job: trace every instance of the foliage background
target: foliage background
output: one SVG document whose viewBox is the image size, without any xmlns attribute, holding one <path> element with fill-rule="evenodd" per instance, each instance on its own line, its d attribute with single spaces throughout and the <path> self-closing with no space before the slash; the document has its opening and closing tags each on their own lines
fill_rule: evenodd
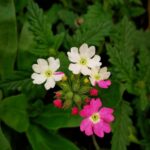
<svg viewBox="0 0 150 150">
<path fill-rule="evenodd" d="M 38 0 L 34 2 L 30 0 L 0 0 L 0 94 L 0 150 L 57 150 L 61 149 L 66 150 L 93 150 L 94 148 L 91 137 L 87 137 L 79 131 L 79 126 L 81 119 L 79 116 L 72 116 L 69 110 L 65 111 L 56 109 L 51 105 L 53 98 L 53 93 L 56 89 L 47 91 L 41 86 L 36 86 L 32 84 L 31 76 L 32 72 L 31 66 L 40 57 L 45 58 L 52 56 L 60 58 L 61 64 L 60 70 L 65 72 L 69 77 L 70 73 L 67 68 L 69 63 L 67 59 L 66 52 L 73 46 L 79 46 L 84 42 L 97 47 L 97 54 L 101 55 L 103 64 L 108 66 L 112 73 L 111 79 L 113 84 L 108 90 L 100 90 L 99 92 L 105 106 L 111 107 L 115 109 L 115 121 L 112 125 L 113 132 L 102 139 L 96 138 L 102 149 L 121 150 L 133 149 L 140 150 L 150 150 L 150 117 L 149 113 L 150 101 L 150 45 L 150 34 L 149 30 L 150 26 L 150 9 L 150 0 L 82 0 L 84 1 L 74 0 L 70 1 L 64 0 L 51 1 L 45 0 L 42 1 Z"/>
</svg>

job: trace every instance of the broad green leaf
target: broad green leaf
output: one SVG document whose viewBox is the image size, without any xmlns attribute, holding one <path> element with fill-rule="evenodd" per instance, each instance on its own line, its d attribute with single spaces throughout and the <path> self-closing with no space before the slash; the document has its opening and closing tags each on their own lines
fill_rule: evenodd
<svg viewBox="0 0 150 150">
<path fill-rule="evenodd" d="M 27 111 L 26 112 L 27 106 L 27 100 L 25 96 L 21 94 L 20 95 L 8 97 L 9 98 L 2 99 L 4 100 L 0 102 L 0 119 L 5 122 L 8 126 L 14 129 L 19 132 L 22 132 L 27 130 L 29 125 L 29 121 Z"/>
<path fill-rule="evenodd" d="M 127 145 L 129 145 L 130 128 L 132 127 L 132 123 L 130 117 L 130 116 L 132 113 L 132 109 L 129 104 L 130 103 L 128 103 L 124 101 L 122 101 L 115 111 L 115 120 L 113 124 L 113 133 L 112 142 L 112 146 L 111 150 L 127 150 Z"/>
<path fill-rule="evenodd" d="M 0 149 L 3 150 L 11 150 L 11 147 L 8 141 L 3 132 L 1 128 L 0 129 Z"/>
<path fill-rule="evenodd" d="M 59 136 L 44 129 L 34 125 L 30 125 L 30 126 L 27 132 L 26 133 L 28 139 L 33 149 L 34 150 L 42 150 L 40 149 L 47 150 L 62 150 L 60 149 L 65 150 L 78 150 L 78 149 L 74 144 L 60 136 Z"/>
<path fill-rule="evenodd" d="M 18 53 L 17 58 L 17 66 L 19 70 L 23 70 L 30 71 L 31 73 L 32 68 L 32 64 L 36 62 L 37 57 L 36 57 L 31 53 L 29 52 L 34 48 L 35 42 L 36 41 L 34 41 L 32 32 L 29 29 L 29 23 L 27 22 L 25 22 L 22 29 L 19 41 Z"/>
<path fill-rule="evenodd" d="M 7 77 L 7 74 L 11 74 L 13 71 L 15 60 L 17 48 L 17 36 L 16 21 L 15 10 L 13 0 L 1 0 L 0 3 L 0 74 L 2 78 L 3 79 Z"/>
<path fill-rule="evenodd" d="M 55 106 L 49 105 L 47 106 L 45 106 L 45 108 L 39 117 L 35 118 L 34 121 L 39 124 L 48 129 L 56 129 L 66 127 L 75 127 L 79 126 L 82 118 L 79 116 L 75 116 L 71 115 L 71 110 L 67 111 L 69 110 L 64 110 L 53 107 Z"/>
</svg>

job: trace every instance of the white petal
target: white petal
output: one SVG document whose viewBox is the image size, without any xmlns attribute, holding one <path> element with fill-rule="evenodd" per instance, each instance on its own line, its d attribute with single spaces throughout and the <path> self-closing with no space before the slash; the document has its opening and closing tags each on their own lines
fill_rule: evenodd
<svg viewBox="0 0 150 150">
<path fill-rule="evenodd" d="M 55 81 L 59 81 L 63 79 L 61 78 L 65 75 L 54 75 L 54 79 Z"/>
<path fill-rule="evenodd" d="M 33 63 L 32 68 L 34 71 L 34 72 L 39 73 L 41 73 L 40 66 L 38 64 L 34 64 Z"/>
<path fill-rule="evenodd" d="M 100 73 L 104 73 L 107 72 L 107 67 L 103 67 L 100 69 Z"/>
<path fill-rule="evenodd" d="M 35 73 L 33 73 L 31 77 L 33 80 L 34 78 L 33 83 L 36 84 L 41 84 L 45 82 L 46 78 L 46 77 L 43 76 L 43 75 Z"/>
<path fill-rule="evenodd" d="M 40 67 L 41 72 L 43 72 L 48 69 L 48 63 L 45 59 L 41 59 L 41 58 L 37 60 L 38 64 Z"/>
<path fill-rule="evenodd" d="M 54 88 L 55 86 L 55 82 L 53 78 L 48 78 L 50 79 L 47 79 L 46 83 L 44 85 L 45 89 L 48 90 L 51 88 Z"/>
<path fill-rule="evenodd" d="M 94 57 L 88 61 L 88 67 L 94 68 L 92 67 L 98 67 L 102 65 L 102 63 L 100 61 L 100 56 L 96 55 Z"/>
<path fill-rule="evenodd" d="M 72 47 L 71 50 L 71 52 L 67 52 L 68 57 L 71 62 L 77 62 L 78 61 L 80 57 L 78 52 L 78 48 L 74 47 Z"/>
<path fill-rule="evenodd" d="M 103 73 L 99 76 L 101 76 L 101 80 L 105 80 L 109 78 L 111 73 L 110 72 L 106 72 L 104 73 Z"/>
<path fill-rule="evenodd" d="M 95 46 L 91 46 L 91 48 L 90 46 L 88 50 L 90 51 L 88 53 L 90 58 L 94 56 L 95 54 Z"/>
<path fill-rule="evenodd" d="M 81 71 L 82 74 L 85 75 L 90 75 L 91 71 L 92 70 L 88 69 L 88 67 L 82 66 Z"/>
<path fill-rule="evenodd" d="M 85 43 L 81 45 L 79 49 L 80 55 L 84 57 L 89 57 L 89 52 L 88 45 Z"/>
<path fill-rule="evenodd" d="M 81 70 L 81 66 L 77 64 L 70 64 L 69 66 L 69 70 L 73 72 L 75 74 L 79 74 Z"/>
<path fill-rule="evenodd" d="M 89 77 L 90 80 L 92 85 L 95 86 L 95 80 L 93 78 Z"/>
<path fill-rule="evenodd" d="M 60 67 L 60 63 L 59 59 L 56 59 L 56 61 L 53 57 L 49 57 L 48 60 L 50 69 L 54 71 L 55 71 Z"/>
</svg>

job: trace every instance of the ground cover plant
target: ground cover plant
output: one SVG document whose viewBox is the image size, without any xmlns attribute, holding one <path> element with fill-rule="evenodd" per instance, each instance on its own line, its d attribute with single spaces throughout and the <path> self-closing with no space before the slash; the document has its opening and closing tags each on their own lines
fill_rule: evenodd
<svg viewBox="0 0 150 150">
<path fill-rule="evenodd" d="M 110 0 L 60 0 L 54 1 L 42 0 L 0 0 L 0 150 L 104 150 L 150 150 L 150 82 L 150 11 L 150 0 Z"/>
</svg>

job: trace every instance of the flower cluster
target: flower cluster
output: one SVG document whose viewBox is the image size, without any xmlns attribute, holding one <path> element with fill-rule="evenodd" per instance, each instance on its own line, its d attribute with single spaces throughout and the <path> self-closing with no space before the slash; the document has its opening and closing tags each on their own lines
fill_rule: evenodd
<svg viewBox="0 0 150 150">
<path fill-rule="evenodd" d="M 94 46 L 88 47 L 88 45 L 84 43 L 84 44 L 81 45 L 79 49 L 79 51 L 77 47 L 75 47 L 71 48 L 71 51 L 67 53 L 68 55 L 68 57 L 71 62 L 71 64 L 69 66 L 69 70 L 73 72 L 74 74 L 78 74 L 80 73 L 84 75 L 88 75 L 91 83 L 94 87 L 96 84 L 101 88 L 107 88 L 111 85 L 111 81 L 110 80 L 106 80 L 109 78 L 110 74 L 111 73 L 107 71 L 107 67 L 103 67 L 101 68 L 102 63 L 99 61 L 101 60 L 100 56 L 96 55 L 95 54 L 95 48 Z"/>
<path fill-rule="evenodd" d="M 111 85 L 111 81 L 107 79 L 110 77 L 110 72 L 107 71 L 107 67 L 101 67 L 102 63 L 99 61 L 101 60 L 100 56 L 96 55 L 96 51 L 94 46 L 89 47 L 85 43 L 80 46 L 79 50 L 77 47 L 72 47 L 70 51 L 67 54 L 70 61 L 69 68 L 67 68 L 71 71 L 69 76 L 66 76 L 64 72 L 58 70 L 60 67 L 60 62 L 58 58 L 50 57 L 47 60 L 40 58 L 37 60 L 37 64 L 33 64 L 32 67 L 34 72 L 31 76 L 34 84 L 44 84 L 45 89 L 48 90 L 55 87 L 56 83 L 59 82 L 57 85 L 60 87 L 60 91 L 55 92 L 53 103 L 54 106 L 60 109 L 66 109 L 71 108 L 71 115 L 79 115 L 84 118 L 80 126 L 80 130 L 85 132 L 86 135 L 90 135 L 95 134 L 100 137 L 104 137 L 104 133 L 110 133 L 111 131 L 110 123 L 114 120 L 113 109 L 111 108 L 102 107 L 102 101 L 98 98 L 99 93 L 99 89 L 97 89 L 97 86 L 101 88 L 107 88 Z"/>
</svg>

